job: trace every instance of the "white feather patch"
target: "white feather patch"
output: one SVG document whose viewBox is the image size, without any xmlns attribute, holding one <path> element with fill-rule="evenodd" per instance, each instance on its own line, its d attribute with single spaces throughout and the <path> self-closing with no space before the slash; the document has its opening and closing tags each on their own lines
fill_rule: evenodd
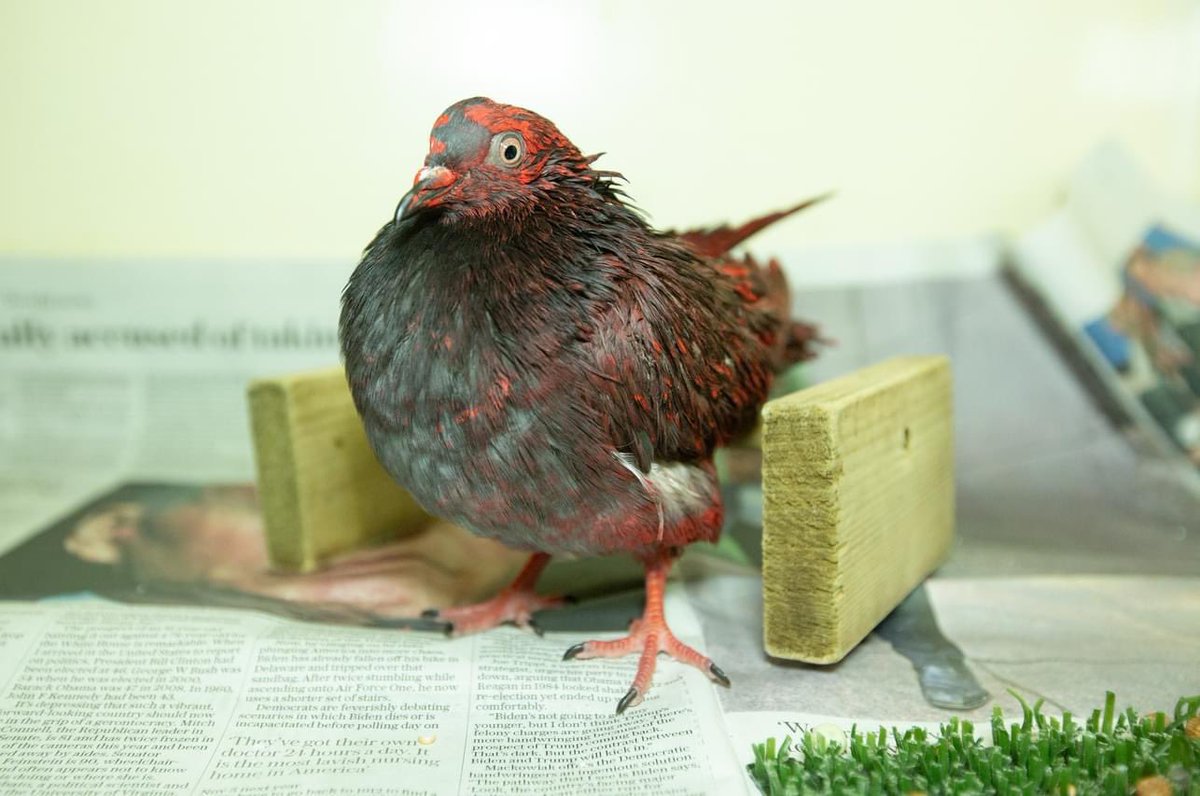
<svg viewBox="0 0 1200 796">
<path fill-rule="evenodd" d="M 632 454 L 614 450 L 614 455 L 621 464 L 635 476 L 657 508 L 659 529 L 658 538 L 660 542 L 663 538 L 666 521 L 679 519 L 696 510 L 705 508 L 708 476 L 702 469 L 680 462 L 666 463 L 652 462 L 649 474 L 641 472 Z"/>
</svg>

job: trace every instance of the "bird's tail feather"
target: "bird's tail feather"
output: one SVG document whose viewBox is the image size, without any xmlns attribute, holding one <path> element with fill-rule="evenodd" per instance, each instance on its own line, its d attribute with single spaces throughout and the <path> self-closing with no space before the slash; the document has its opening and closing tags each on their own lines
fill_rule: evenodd
<svg viewBox="0 0 1200 796">
<path fill-rule="evenodd" d="M 737 227 L 727 225 L 686 231 L 678 234 L 678 238 L 694 251 L 704 257 L 715 258 L 721 257 L 759 231 L 776 222 L 830 198 L 833 193 L 826 193 L 806 200 L 789 208 L 771 213 L 751 220 Z"/>
</svg>

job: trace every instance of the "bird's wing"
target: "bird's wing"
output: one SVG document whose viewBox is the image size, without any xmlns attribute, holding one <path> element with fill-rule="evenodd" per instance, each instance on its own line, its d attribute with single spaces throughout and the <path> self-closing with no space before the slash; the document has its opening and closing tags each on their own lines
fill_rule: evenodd
<svg viewBox="0 0 1200 796">
<path fill-rule="evenodd" d="M 772 321 L 764 325 L 767 330 L 759 335 L 771 348 L 774 371 L 779 372 L 796 363 L 816 357 L 819 344 L 826 342 L 815 324 L 793 319 L 791 294 L 786 278 L 778 261 L 772 257 L 764 266 L 747 253 L 741 259 L 725 255 L 709 261 L 712 267 L 731 284 L 734 290 L 752 311 L 769 317 Z"/>
<path fill-rule="evenodd" d="M 616 299 L 605 307 L 594 320 L 589 336 L 579 344 L 589 377 L 588 394 L 616 447 L 632 454 L 641 466 L 650 460 L 683 461 L 707 458 L 715 447 L 750 429 L 767 394 L 773 373 L 772 349 L 764 340 L 774 322 L 766 313 L 755 311 L 705 263 L 693 260 L 654 270 L 636 270 L 620 282 Z"/>
<path fill-rule="evenodd" d="M 764 266 L 748 254 L 739 258 L 732 255 L 731 250 L 765 227 L 823 201 L 832 195 L 828 193 L 808 199 L 789 208 L 759 217 L 736 227 L 725 225 L 691 230 L 680 233 L 667 233 L 703 258 L 727 280 L 744 302 L 756 311 L 768 314 L 775 320 L 771 343 L 775 370 L 779 371 L 794 363 L 815 357 L 818 342 L 822 342 L 816 325 L 792 319 L 790 291 L 779 263 L 772 258 Z"/>
</svg>

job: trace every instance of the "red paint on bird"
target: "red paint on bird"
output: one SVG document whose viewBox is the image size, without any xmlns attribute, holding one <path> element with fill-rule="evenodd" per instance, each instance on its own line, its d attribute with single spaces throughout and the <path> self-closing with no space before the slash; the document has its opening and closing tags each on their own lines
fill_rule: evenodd
<svg viewBox="0 0 1200 796">
<path fill-rule="evenodd" d="M 526 164 L 512 173 L 513 177 L 524 183 L 528 183 L 540 177 L 542 158 L 547 151 L 554 151 L 577 163 L 586 162 L 581 153 L 549 120 L 518 107 L 485 100 L 464 105 L 462 112 L 463 118 L 484 128 L 493 134 L 505 132 L 518 132 L 524 140 L 526 149 Z"/>
<path fill-rule="evenodd" d="M 453 106 L 435 122 L 425 189 L 437 190 L 435 200 L 414 205 L 412 217 L 389 223 L 372 243 L 344 294 L 341 341 L 354 396 L 381 460 L 423 504 L 476 533 L 540 554 L 632 552 L 648 566 L 647 594 L 658 595 L 666 560 L 692 541 L 716 541 L 721 527 L 721 500 L 712 465 L 713 448 L 748 430 L 775 372 L 811 353 L 816 331 L 791 321 L 787 285 L 778 266 L 729 256 L 729 248 L 793 209 L 741 225 L 680 234 L 656 232 L 625 203 L 613 172 L 598 170 L 548 120 L 522 109 L 474 97 Z M 636 471 L 612 455 L 632 445 L 638 456 L 686 472 L 696 499 L 668 507 L 652 499 Z M 520 133 L 525 153 L 515 163 L 500 162 L 496 134 Z M 365 362 L 378 351 L 381 363 Z"/>
<path fill-rule="evenodd" d="M 759 298 L 759 296 L 749 284 L 745 282 L 739 282 L 734 285 L 735 290 L 746 302 L 753 302 Z"/>
</svg>

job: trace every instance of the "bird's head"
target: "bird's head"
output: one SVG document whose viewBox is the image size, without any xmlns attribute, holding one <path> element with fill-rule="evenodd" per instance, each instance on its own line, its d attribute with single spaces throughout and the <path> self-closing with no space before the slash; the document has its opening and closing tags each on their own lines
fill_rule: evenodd
<svg viewBox="0 0 1200 796">
<path fill-rule="evenodd" d="M 437 118 L 431 131 L 429 152 L 409 191 L 401 200 L 396 211 L 396 221 L 434 210 L 448 218 L 464 216 L 482 217 L 494 213 L 514 213 L 518 208 L 527 207 L 559 178 L 587 172 L 592 159 L 583 157 L 575 146 L 548 120 L 528 110 L 478 97 L 456 102 Z"/>
</svg>

